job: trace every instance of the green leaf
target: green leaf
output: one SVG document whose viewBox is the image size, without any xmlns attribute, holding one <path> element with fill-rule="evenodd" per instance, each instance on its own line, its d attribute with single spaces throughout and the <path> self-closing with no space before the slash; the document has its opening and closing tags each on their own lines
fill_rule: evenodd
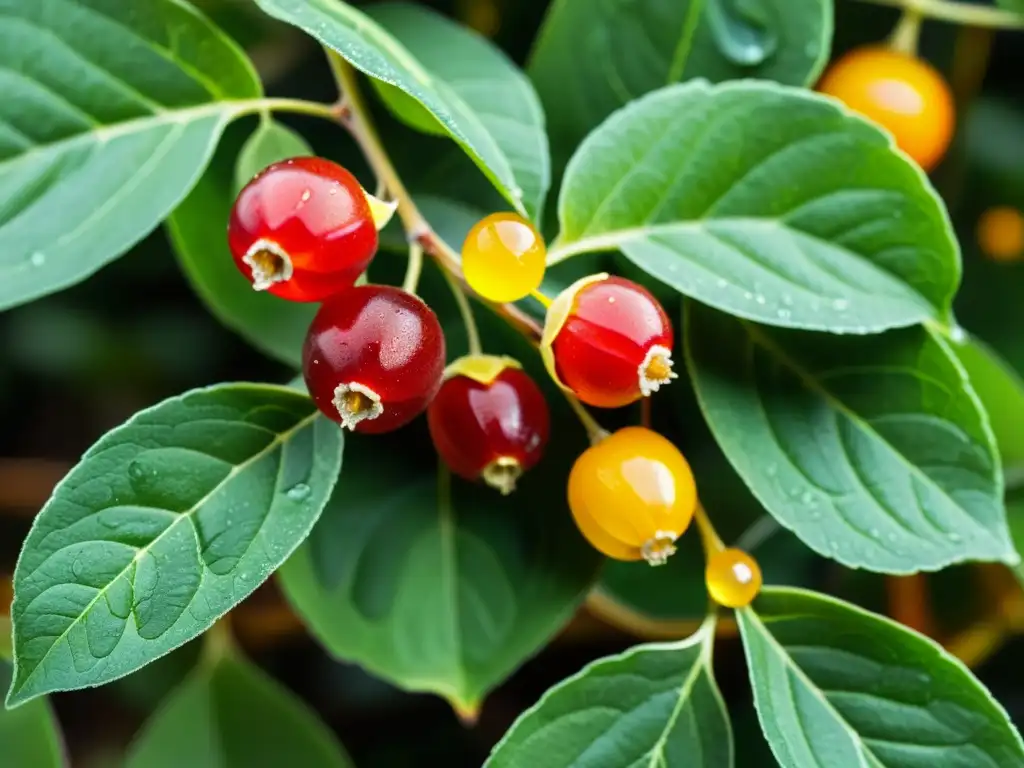
<svg viewBox="0 0 1024 768">
<path fill-rule="evenodd" d="M 620 655 L 598 660 L 548 691 L 537 704 L 523 714 L 494 749 L 485 768 L 565 768 L 584 765 L 590 768 L 624 768 L 628 766 L 686 766 L 690 768 L 731 768 L 734 762 L 732 734 L 727 712 L 713 676 L 711 660 L 715 624 L 708 621 L 697 634 L 680 642 L 639 645 Z"/>
<path fill-rule="evenodd" d="M 187 4 L 173 0 L 0 0 L 3 28 L 0 37 L 0 173 L 0 308 L 10 307 L 79 282 L 122 253 L 155 228 L 192 187 L 206 165 L 223 129 L 235 116 L 261 108 L 261 87 L 246 54 Z"/>
<path fill-rule="evenodd" d="M 996 4 L 997 5 L 1011 11 L 1013 11 L 1024 14 L 1024 0 L 995 0 Z"/>
<path fill-rule="evenodd" d="M 480 483 L 471 483 L 439 473 L 437 460 L 422 418 L 395 435 L 351 436 L 344 475 L 310 538 L 281 569 L 279 580 L 287 597 L 324 647 L 336 657 L 357 662 L 404 689 L 440 693 L 462 712 L 473 712 L 486 693 L 541 647 L 571 617 L 594 578 L 600 560 L 576 530 L 566 505 L 564 488 L 571 462 L 585 446 L 584 433 L 551 383 L 532 348 L 508 326 L 477 305 L 477 317 L 488 352 L 515 356 L 545 392 L 552 412 L 552 437 L 540 464 L 525 474 L 515 492 L 506 498 Z M 429 266 L 421 283 L 422 295 L 438 312 L 445 328 L 453 314 L 451 299 L 433 289 L 441 280 Z M 463 344 L 452 335 L 450 347 Z"/>
<path fill-rule="evenodd" d="M 960 274 L 959 254 L 945 210 L 921 170 L 895 150 L 889 137 L 833 100 L 802 90 L 751 81 L 718 85 L 696 82 L 659 90 L 621 109 L 586 139 L 569 163 L 559 202 L 561 232 L 548 257 L 551 264 L 577 253 L 619 249 L 639 268 L 686 295 L 731 314 L 778 326 L 863 334 L 937 318 L 946 321 Z"/>
<path fill-rule="evenodd" d="M 951 346 L 967 374 L 972 386 L 988 413 L 1004 467 L 1024 468 L 1024 380 L 989 347 L 977 338 L 968 338 L 959 343 L 953 342 Z"/>
<path fill-rule="evenodd" d="M 753 607 L 737 612 L 760 722 L 782 768 L 834 767 L 917 768 L 924 766 L 968 766 L 1015 767 L 1024 764 L 1024 744 L 1002 708 L 963 664 L 934 642 L 891 621 L 848 604 L 808 591 L 766 588 Z"/>
<path fill-rule="evenodd" d="M 255 0 L 270 15 L 298 27 L 348 60 L 356 69 L 407 94 L 429 112 L 439 125 L 460 145 L 516 209 L 537 218 L 549 183 L 549 160 L 542 110 L 530 83 L 502 53 L 481 38 L 424 9 L 404 4 L 383 4 L 374 9 L 373 18 L 339 0 Z M 427 127 L 426 115 L 410 112 L 408 102 L 400 103 L 392 92 L 386 102 L 415 127 Z"/>
<path fill-rule="evenodd" d="M 235 195 L 258 173 L 271 164 L 295 157 L 311 156 L 315 153 L 303 137 L 291 129 L 272 119 L 264 119 L 243 146 L 237 158 L 233 191 Z"/>
<path fill-rule="evenodd" d="M 234 768 L 238 766 L 276 766 L 291 765 L 321 768 L 348 768 L 352 764 L 334 735 L 307 705 L 256 666 L 243 659 L 227 656 L 202 666 L 170 696 L 143 729 L 130 749 L 126 764 L 127 768 L 177 768 L 186 765 L 208 768 Z"/>
<path fill-rule="evenodd" d="M 249 384 L 230 384 L 194 391 L 144 410 L 100 440 L 68 475 L 35 520 L 15 570 L 13 607 L 15 674 L 7 700 L 10 707 L 45 693 L 97 685 L 122 677 L 197 636 L 262 583 L 308 535 L 335 483 L 341 462 L 342 436 L 338 427 L 320 416 L 309 398 L 287 388 Z"/>
<path fill-rule="evenodd" d="M 965 560 L 997 560 L 1012 564 L 1019 560 L 1009 539 L 1002 500 L 1002 477 L 987 419 L 955 357 L 941 340 L 918 326 L 873 337 L 833 336 L 759 327 L 689 302 L 685 319 L 687 364 L 704 414 L 723 452 L 765 508 L 813 549 L 848 566 L 891 573 L 934 570 Z"/>
<path fill-rule="evenodd" d="M 288 145 L 287 129 L 272 123 L 260 128 L 245 145 L 246 156 L 238 156 L 238 144 L 229 136 L 218 149 L 210 166 L 187 197 L 167 220 L 167 230 L 176 255 L 193 288 L 209 309 L 224 325 L 240 334 L 247 342 L 270 356 L 295 368 L 301 367 L 301 346 L 318 305 L 285 301 L 264 292 L 256 292 L 238 270 L 228 248 L 225 229 L 235 195 L 238 176 L 257 164 L 283 158 L 273 153 L 286 153 L 298 148 L 297 144 Z"/>
<path fill-rule="evenodd" d="M 828 0 L 648 0 L 642 3 L 556 0 L 548 13 L 528 69 L 546 109 L 555 158 L 564 161 L 584 136 L 617 108 L 659 87 L 700 77 L 717 82 L 741 78 L 758 78 L 796 85 L 812 84 L 828 57 L 832 30 L 832 3 Z"/>
<path fill-rule="evenodd" d="M 0 763 L 6 768 L 59 768 L 66 763 L 58 725 L 48 700 L 39 699 L 15 710 L 0 709 Z M 4 656 L 0 656 L 0 689 L 5 689 L 10 683 L 13 669 Z"/>
</svg>

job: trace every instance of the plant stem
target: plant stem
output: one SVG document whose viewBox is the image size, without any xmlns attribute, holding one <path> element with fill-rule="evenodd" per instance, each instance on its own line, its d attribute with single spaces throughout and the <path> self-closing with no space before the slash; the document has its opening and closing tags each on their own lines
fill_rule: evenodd
<svg viewBox="0 0 1024 768">
<path fill-rule="evenodd" d="M 595 444 L 609 436 L 609 433 L 601 427 L 599 423 L 592 417 L 575 395 L 568 391 L 564 391 L 567 402 L 573 410 L 584 427 L 590 440 L 591 444 Z"/>
<path fill-rule="evenodd" d="M 530 294 L 533 298 L 539 302 L 545 309 L 549 309 L 552 303 L 551 299 L 539 290 L 533 290 Z"/>
<path fill-rule="evenodd" d="M 447 269 L 441 269 L 443 274 L 449 286 L 462 318 L 466 332 L 469 354 L 474 355 L 482 355 L 482 347 L 478 328 L 467 295 L 455 278 Z"/>
<path fill-rule="evenodd" d="M 299 99 L 279 98 L 266 98 L 259 101 L 261 113 L 265 114 L 275 111 L 309 115 L 332 120 L 338 119 L 333 105 Z"/>
<path fill-rule="evenodd" d="M 900 19 L 889 38 L 888 44 L 891 49 L 911 57 L 916 56 L 918 48 L 921 26 L 923 18 L 919 9 L 908 7 L 903 12 Z"/>
<path fill-rule="evenodd" d="M 725 546 L 722 541 L 710 520 L 701 502 L 698 500 L 695 512 L 695 519 L 697 523 L 706 555 L 710 555 L 717 552 L 724 550 Z"/>
<path fill-rule="evenodd" d="M 234 640 L 230 628 L 230 614 L 226 614 L 209 628 L 204 635 L 201 656 L 201 662 L 207 666 L 212 666 L 225 657 L 231 654 L 234 650 Z"/>
<path fill-rule="evenodd" d="M 968 26 L 1011 29 L 1024 29 L 1024 15 L 1008 10 L 993 7 L 970 4 L 953 0 L 860 0 L 863 2 L 915 11 L 924 17 Z"/>
<path fill-rule="evenodd" d="M 403 284 L 403 290 L 409 293 L 415 293 L 417 288 L 422 271 L 423 265 L 423 249 L 418 241 L 412 241 L 409 246 L 409 251 L 408 262 Z"/>
</svg>

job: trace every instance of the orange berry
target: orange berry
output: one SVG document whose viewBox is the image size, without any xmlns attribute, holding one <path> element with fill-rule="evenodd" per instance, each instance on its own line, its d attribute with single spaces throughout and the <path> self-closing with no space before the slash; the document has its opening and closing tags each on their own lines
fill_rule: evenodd
<svg viewBox="0 0 1024 768">
<path fill-rule="evenodd" d="M 730 608 L 741 608 L 750 604 L 760 591 L 762 584 L 762 574 L 759 565 L 751 556 L 739 549 L 728 548 L 710 556 L 707 563 L 705 575 L 707 589 L 711 597 L 720 605 Z"/>
<path fill-rule="evenodd" d="M 926 171 L 932 170 L 943 158 L 951 141 L 955 124 L 955 107 L 949 86 L 938 71 L 922 59 L 883 47 L 864 47 L 852 51 L 835 62 L 819 83 L 818 90 L 841 100 L 850 108 L 884 127 L 893 135 L 898 146 Z"/>
<path fill-rule="evenodd" d="M 998 206 L 985 211 L 979 219 L 977 227 L 977 238 L 982 252 L 995 261 L 1015 261 L 1024 256 L 1024 216 L 1015 208 L 1008 206 Z"/>
</svg>

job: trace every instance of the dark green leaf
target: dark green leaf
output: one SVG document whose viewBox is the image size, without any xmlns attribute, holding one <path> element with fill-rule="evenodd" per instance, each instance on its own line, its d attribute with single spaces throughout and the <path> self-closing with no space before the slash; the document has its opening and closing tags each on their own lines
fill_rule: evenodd
<svg viewBox="0 0 1024 768">
<path fill-rule="evenodd" d="M 299 148 L 297 142 L 283 137 L 293 135 L 281 126 L 270 124 L 259 129 L 245 146 L 248 156 L 238 158 L 238 144 L 226 139 L 204 175 L 167 221 L 168 233 L 179 261 L 192 286 L 213 314 L 226 326 L 237 332 L 251 344 L 272 357 L 296 368 L 301 365 L 301 348 L 307 330 L 317 309 L 315 304 L 284 301 L 265 292 L 257 292 L 237 269 L 227 245 L 226 226 L 233 200 L 238 176 L 260 163 L 268 164 Z"/>
<path fill-rule="evenodd" d="M 479 306 L 475 307 L 487 351 L 517 357 L 546 392 L 553 419 L 552 437 L 541 464 L 525 474 L 515 492 L 505 498 L 489 487 L 438 474 L 437 460 L 421 419 L 395 435 L 351 436 L 345 472 L 322 518 L 307 541 L 281 570 L 280 579 L 287 597 L 323 645 L 336 657 L 354 661 L 405 689 L 437 692 L 463 711 L 474 711 L 485 694 L 540 648 L 569 619 L 595 576 L 599 559 L 576 530 L 566 506 L 564 488 L 571 462 L 585 444 L 583 432 L 546 376 L 534 350 L 510 329 Z M 448 328 L 452 301 L 433 291 L 434 270 L 428 268 L 421 283 L 423 294 Z M 450 347 L 464 344 L 450 332 Z"/>
<path fill-rule="evenodd" d="M 307 766 L 311 768 L 347 768 L 352 765 L 333 734 L 303 702 L 257 667 L 242 659 L 226 657 L 201 666 L 174 692 L 146 725 L 130 750 L 126 763 L 127 768 L 179 768 L 186 765 L 201 768 L 235 768 L 241 766 Z"/>
<path fill-rule="evenodd" d="M 533 217 L 538 213 L 548 185 L 549 160 L 541 108 L 529 82 L 496 48 L 472 34 L 421 8 L 399 4 L 378 5 L 374 13 L 385 25 L 340 0 L 255 0 L 270 15 L 297 26 L 345 58 L 358 70 L 399 90 L 419 103 L 461 147 L 465 150 L 515 208 Z M 428 115 L 412 111 L 408 101 L 400 101 L 392 91 L 387 102 L 414 127 L 425 128 Z M 384 25 L 408 39 L 406 48 Z"/>
<path fill-rule="evenodd" d="M 57 768 L 66 765 L 58 726 L 48 701 L 40 699 L 15 710 L 0 709 L 0 763 L 6 768 Z M 9 643 L 10 625 L 5 616 L 0 618 L 0 690 L 6 689 L 10 685 L 12 674 Z"/>
<path fill-rule="evenodd" d="M 802 90 L 753 81 L 712 86 L 697 82 L 658 90 L 618 111 L 585 140 L 569 164 L 559 200 L 560 233 L 550 252 L 550 263 L 584 252 L 619 249 L 642 270 L 685 294 L 729 313 L 772 325 L 863 334 L 915 323 L 928 318 L 947 319 L 960 274 L 959 253 L 944 209 L 921 170 L 895 151 L 888 136 L 831 100 Z"/>
<path fill-rule="evenodd" d="M 233 191 L 236 195 L 255 175 L 271 164 L 294 157 L 314 155 L 313 151 L 303 137 L 291 129 L 271 119 L 264 119 L 243 146 L 238 156 L 235 171 L 235 178 Z"/>
<path fill-rule="evenodd" d="M 145 410 L 101 439 L 68 475 L 35 520 L 15 570 L 13 607 L 15 672 L 7 703 L 13 706 L 44 693 L 98 685 L 126 675 L 205 631 L 215 620 L 247 596 L 277 568 L 309 533 L 336 481 L 341 461 L 342 435 L 336 425 L 319 416 L 310 399 L 288 388 L 234 383 L 197 390 Z"/>
<path fill-rule="evenodd" d="M 714 638 L 714 623 L 709 621 L 695 636 L 679 642 L 637 646 L 618 656 L 601 659 L 549 690 L 535 706 L 523 714 L 493 751 L 486 768 L 565 768 L 585 765 L 589 768 L 625 768 L 629 766 L 686 766 L 690 768 L 731 768 L 734 762 L 732 734 L 725 706 L 713 677 L 711 654 Z"/>
<path fill-rule="evenodd" d="M 117 257 L 157 226 L 191 188 L 203 170 L 225 125 L 236 116 L 260 108 L 261 88 L 245 53 L 189 6 L 176 0 L 31 0 L 0 0 L 0 88 L 5 96 L 0 101 L 0 309 L 73 285 Z"/>
<path fill-rule="evenodd" d="M 882 768 L 920 768 L 924 766 L 982 766 L 1014 768 L 1024 764 L 1024 744 L 1003 710 L 963 664 L 934 642 L 891 621 L 825 596 L 800 590 L 766 589 L 752 608 L 737 612 L 760 721 L 776 757 L 784 768 Z"/>
<path fill-rule="evenodd" d="M 995 0 L 996 4 L 997 5 L 1012 11 L 1018 12 L 1024 14 L 1024 0 Z"/>
<path fill-rule="evenodd" d="M 990 427 L 963 371 L 943 341 L 918 326 L 873 337 L 817 335 L 757 326 L 688 302 L 686 325 L 687 362 L 703 412 L 724 453 L 766 509 L 816 551 L 852 567 L 894 573 L 933 570 L 964 560 L 998 560 L 1013 564 L 1018 559 L 1008 536 L 1002 498 L 1002 479 Z"/>
<path fill-rule="evenodd" d="M 958 343 L 952 342 L 951 346 L 966 371 L 972 386 L 988 413 L 1004 467 L 1024 469 L 1024 383 L 1018 374 L 991 349 L 979 339 L 971 338 Z"/>
<path fill-rule="evenodd" d="M 828 57 L 832 26 L 831 0 L 650 0 L 640 3 L 622 1 L 556 0 L 550 9 L 528 69 L 547 111 L 555 158 L 563 162 L 591 129 L 622 105 L 662 86 L 700 77 L 715 81 L 743 78 L 769 79 L 798 86 L 813 82 Z"/>
</svg>

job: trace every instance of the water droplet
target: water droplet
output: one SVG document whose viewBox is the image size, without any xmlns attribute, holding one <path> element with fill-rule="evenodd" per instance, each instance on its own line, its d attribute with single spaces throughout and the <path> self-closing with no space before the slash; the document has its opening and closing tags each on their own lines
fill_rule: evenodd
<svg viewBox="0 0 1024 768">
<path fill-rule="evenodd" d="M 300 199 L 302 203 L 308 202 L 311 197 L 311 190 L 305 189 L 301 195 Z"/>
<path fill-rule="evenodd" d="M 813 509 L 810 513 L 810 518 L 815 521 L 820 520 L 821 516 L 822 516 L 821 512 Z"/>
<path fill-rule="evenodd" d="M 769 29 L 765 12 L 755 4 L 741 2 L 741 0 L 721 0 L 706 5 L 705 17 L 718 48 L 725 57 L 735 64 L 741 66 L 758 66 L 774 53 L 778 42 L 776 33 Z"/>
<path fill-rule="evenodd" d="M 776 464 L 769 464 L 766 468 L 766 472 L 769 477 L 775 477 L 778 471 L 778 468 Z"/>
<path fill-rule="evenodd" d="M 811 504 L 815 499 L 815 495 L 810 491 L 805 491 L 801 496 L 801 502 L 805 504 Z"/>
<path fill-rule="evenodd" d="M 968 335 L 964 328 L 956 324 L 954 324 L 950 329 L 949 336 L 952 341 L 959 344 L 963 344 L 967 341 Z"/>
<path fill-rule="evenodd" d="M 145 467 L 138 461 L 132 461 L 129 465 L 128 470 L 129 478 L 138 481 L 142 480 L 146 477 L 147 471 Z"/>
<path fill-rule="evenodd" d="M 837 299 L 832 302 L 833 309 L 840 311 L 847 309 L 849 305 L 849 301 L 845 299 Z"/>
<path fill-rule="evenodd" d="M 764 305 L 766 302 L 766 298 L 762 295 L 759 294 L 755 296 L 755 300 L 757 304 Z"/>
<path fill-rule="evenodd" d="M 744 292 L 743 295 L 744 299 L 749 300 L 753 299 L 753 294 L 750 292 Z"/>
<path fill-rule="evenodd" d="M 782 320 L 786 320 L 790 319 L 792 313 L 788 310 L 781 309 L 777 312 L 777 316 Z"/>
<path fill-rule="evenodd" d="M 781 299 L 782 303 L 787 306 L 791 306 L 795 303 L 793 297 L 787 294 L 784 294 Z"/>
<path fill-rule="evenodd" d="M 947 537 L 950 542 L 957 543 L 961 542 L 964 538 L 959 534 L 954 532 L 950 532 Z"/>
<path fill-rule="evenodd" d="M 724 279 L 718 279 L 716 282 L 717 287 L 722 288 L 724 288 L 728 286 L 728 281 Z"/>
<path fill-rule="evenodd" d="M 286 496 L 293 501 L 301 501 L 309 497 L 311 489 L 307 484 L 299 483 L 292 487 L 286 492 Z"/>
<path fill-rule="evenodd" d="M 872 538 L 879 539 L 881 534 L 878 528 L 872 527 L 869 532 Z"/>
<path fill-rule="evenodd" d="M 35 251 L 30 255 L 29 260 L 30 264 L 34 267 L 40 267 L 44 265 L 46 260 L 46 257 L 44 253 L 39 251 Z"/>
<path fill-rule="evenodd" d="M 890 532 L 887 536 L 888 541 L 893 542 L 897 541 L 898 537 L 896 533 Z"/>
<path fill-rule="evenodd" d="M 830 540 L 829 545 L 830 549 L 834 552 L 838 552 L 840 550 L 841 546 L 840 542 L 836 540 Z"/>
</svg>

